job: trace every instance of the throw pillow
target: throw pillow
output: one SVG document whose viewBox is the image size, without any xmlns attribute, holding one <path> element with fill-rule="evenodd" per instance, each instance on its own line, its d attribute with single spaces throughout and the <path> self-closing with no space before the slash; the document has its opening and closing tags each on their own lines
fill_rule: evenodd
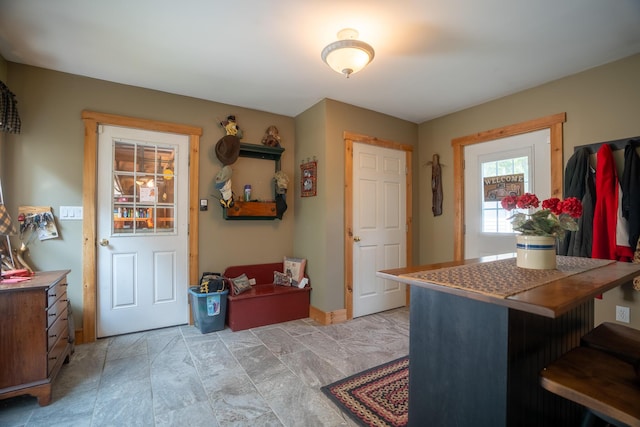
<svg viewBox="0 0 640 427">
<path fill-rule="evenodd" d="M 298 283 L 304 278 L 305 269 L 306 265 L 306 259 L 289 257 L 284 257 L 283 268 L 284 274 L 292 278 L 292 280 Z"/>
<path fill-rule="evenodd" d="M 281 272 L 275 271 L 274 272 L 274 283 L 275 285 L 284 286 L 292 286 L 292 278 Z"/>
<path fill-rule="evenodd" d="M 234 293 L 236 295 L 249 290 L 251 289 L 251 284 L 250 286 L 249 280 L 245 273 L 235 278 L 230 279 L 233 285 Z"/>
</svg>

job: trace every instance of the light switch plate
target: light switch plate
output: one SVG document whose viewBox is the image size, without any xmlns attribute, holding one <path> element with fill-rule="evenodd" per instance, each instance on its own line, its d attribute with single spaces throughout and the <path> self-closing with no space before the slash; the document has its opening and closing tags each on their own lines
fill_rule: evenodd
<svg viewBox="0 0 640 427">
<path fill-rule="evenodd" d="M 82 206 L 60 206 L 58 218 L 60 220 L 83 220 L 83 210 Z"/>
</svg>

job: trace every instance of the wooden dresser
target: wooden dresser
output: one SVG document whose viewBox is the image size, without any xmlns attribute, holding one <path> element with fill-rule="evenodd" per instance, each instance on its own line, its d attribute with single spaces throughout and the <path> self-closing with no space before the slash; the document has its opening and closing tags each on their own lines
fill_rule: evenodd
<svg viewBox="0 0 640 427">
<path fill-rule="evenodd" d="M 17 284 L 0 284 L 0 399 L 27 394 L 37 397 L 40 406 L 48 405 L 51 401 L 52 383 L 63 363 L 68 362 L 72 346 L 69 340 L 67 297 L 67 276 L 69 269 L 59 271 L 39 272 L 28 281 Z"/>
</svg>

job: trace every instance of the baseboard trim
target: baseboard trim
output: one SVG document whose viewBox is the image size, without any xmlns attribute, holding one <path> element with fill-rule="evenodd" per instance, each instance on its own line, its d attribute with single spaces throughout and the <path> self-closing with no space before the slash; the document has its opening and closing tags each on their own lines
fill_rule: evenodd
<svg viewBox="0 0 640 427">
<path fill-rule="evenodd" d="M 75 339 L 74 343 L 77 344 L 81 344 L 85 343 L 84 340 L 83 329 L 76 329 L 75 332 Z"/>
<path fill-rule="evenodd" d="M 327 325 L 341 323 L 347 321 L 347 314 L 346 309 L 342 309 L 329 312 L 325 312 L 313 306 L 310 306 L 309 315 L 310 318 L 323 325 Z"/>
</svg>

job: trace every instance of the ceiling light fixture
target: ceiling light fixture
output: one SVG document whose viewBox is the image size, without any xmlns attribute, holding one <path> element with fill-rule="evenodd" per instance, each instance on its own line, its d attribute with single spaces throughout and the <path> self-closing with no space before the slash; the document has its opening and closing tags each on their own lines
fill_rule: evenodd
<svg viewBox="0 0 640 427">
<path fill-rule="evenodd" d="M 339 40 L 327 45 L 322 51 L 321 56 L 323 61 L 338 73 L 344 74 L 348 79 L 350 75 L 363 69 L 374 57 L 374 49 L 368 44 L 357 39 L 359 33 L 355 30 L 349 28 L 341 30 L 337 35 Z"/>
</svg>

